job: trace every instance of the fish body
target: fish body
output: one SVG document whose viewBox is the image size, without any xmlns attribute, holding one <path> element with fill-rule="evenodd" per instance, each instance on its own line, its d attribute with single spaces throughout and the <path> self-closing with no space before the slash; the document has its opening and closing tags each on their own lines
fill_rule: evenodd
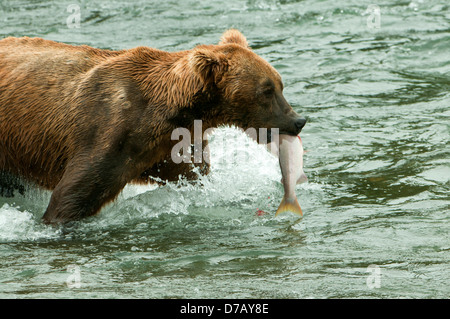
<svg viewBox="0 0 450 319">
<path fill-rule="evenodd" d="M 303 170 L 303 156 L 304 152 L 302 142 L 299 136 L 292 136 L 283 134 L 279 134 L 279 143 L 274 145 L 273 142 L 268 145 L 271 151 L 275 156 L 278 152 L 279 162 L 282 175 L 282 182 L 284 190 L 284 197 L 276 212 L 276 216 L 286 211 L 290 211 L 301 216 L 303 215 L 302 210 L 298 202 L 295 190 L 296 185 L 307 181 L 307 177 Z"/>
</svg>

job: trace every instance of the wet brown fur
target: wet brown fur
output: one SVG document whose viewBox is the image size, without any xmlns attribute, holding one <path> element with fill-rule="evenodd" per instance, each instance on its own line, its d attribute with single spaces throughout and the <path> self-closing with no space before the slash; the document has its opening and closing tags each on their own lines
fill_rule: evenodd
<svg viewBox="0 0 450 319">
<path fill-rule="evenodd" d="M 192 129 L 193 119 L 203 119 L 203 129 L 224 124 L 234 124 L 244 128 L 277 126 L 273 121 L 288 114 L 292 119 L 295 115 L 289 105 L 276 114 L 270 108 L 264 113 L 254 95 L 259 93 L 262 79 L 269 79 L 278 91 L 283 90 L 280 76 L 268 63 L 251 51 L 244 36 L 238 30 L 230 30 L 222 36 L 219 45 L 202 45 L 190 50 L 178 52 L 167 52 L 145 47 L 116 51 L 103 50 L 84 46 L 74 46 L 37 38 L 7 38 L 0 41 L 0 171 L 19 176 L 54 191 L 43 220 L 48 223 L 62 223 L 95 214 L 107 203 L 113 200 L 128 182 L 149 182 L 152 175 L 165 180 L 176 180 L 180 174 L 193 178 L 192 165 L 170 162 L 170 151 L 176 142 L 170 139 L 171 131 L 177 127 Z M 206 163 L 198 164 L 206 174 L 209 168 Z"/>
</svg>

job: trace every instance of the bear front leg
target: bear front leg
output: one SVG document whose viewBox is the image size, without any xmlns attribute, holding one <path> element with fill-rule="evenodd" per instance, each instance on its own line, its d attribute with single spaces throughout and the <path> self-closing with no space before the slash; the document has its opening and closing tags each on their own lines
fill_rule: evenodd
<svg viewBox="0 0 450 319">
<path fill-rule="evenodd" d="M 114 200 L 127 183 L 126 176 L 126 165 L 118 157 L 112 158 L 94 159 L 91 157 L 73 160 L 68 166 L 62 178 L 52 193 L 51 199 L 43 218 L 44 222 L 48 224 L 60 224 L 81 219 L 95 214 L 107 203 Z"/>
</svg>

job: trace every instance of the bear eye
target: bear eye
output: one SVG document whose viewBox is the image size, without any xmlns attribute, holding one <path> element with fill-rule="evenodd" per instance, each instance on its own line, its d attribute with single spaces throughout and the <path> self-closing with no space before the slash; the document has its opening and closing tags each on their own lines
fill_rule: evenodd
<svg viewBox="0 0 450 319">
<path fill-rule="evenodd" d="M 267 97 L 271 97 L 272 96 L 274 92 L 274 88 L 272 87 L 267 87 L 263 90 L 263 94 Z"/>
</svg>

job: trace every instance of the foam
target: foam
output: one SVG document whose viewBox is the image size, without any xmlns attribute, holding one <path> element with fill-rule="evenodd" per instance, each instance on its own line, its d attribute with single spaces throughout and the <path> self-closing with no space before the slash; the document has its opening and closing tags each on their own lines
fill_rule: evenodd
<svg viewBox="0 0 450 319">
<path fill-rule="evenodd" d="M 36 220 L 35 216 L 31 213 L 27 211 L 22 211 L 17 207 L 13 207 L 5 203 L 0 209 L 0 242 L 29 241 L 33 241 L 41 239 L 48 239 L 60 237 L 60 230 L 51 226 L 44 225 L 40 220 Z"/>
</svg>

